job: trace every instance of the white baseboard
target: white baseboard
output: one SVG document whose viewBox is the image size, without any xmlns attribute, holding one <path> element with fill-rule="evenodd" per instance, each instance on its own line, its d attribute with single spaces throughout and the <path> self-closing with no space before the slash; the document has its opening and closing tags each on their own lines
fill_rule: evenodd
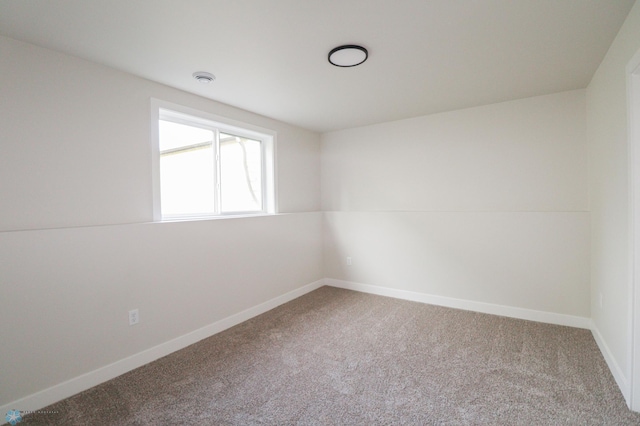
<svg viewBox="0 0 640 426">
<path fill-rule="evenodd" d="M 612 353 L 594 322 L 592 320 L 591 325 L 591 330 L 595 340 L 612 374 L 626 401 L 628 406 L 630 406 L 630 384 L 623 370 L 616 361 L 612 354 Z"/>
<path fill-rule="evenodd" d="M 546 323 L 590 329 L 614 377 L 624 396 L 628 401 L 629 385 L 623 371 L 616 362 L 598 330 L 589 318 L 527 309 L 440 296 L 340 280 L 327 278 L 309 284 L 206 326 L 131 356 L 38 392 L 0 407 L 0 413 L 5 413 L 11 409 L 35 411 L 109 380 L 234 326 L 321 287 L 325 285 L 389 297 L 454 308 Z"/>
<path fill-rule="evenodd" d="M 0 407 L 0 421 L 4 421 L 4 413 L 13 409 L 21 411 L 36 411 L 56 402 L 74 395 L 153 361 L 234 326 L 321 287 L 324 285 L 324 280 L 319 280 L 223 319 L 199 329 L 113 363 L 7 404 Z"/>
<path fill-rule="evenodd" d="M 586 329 L 591 329 L 591 322 L 589 318 L 528 309 L 474 301 L 432 295 L 410 291 L 389 288 L 347 281 L 325 278 L 325 285 L 341 288 L 390 297 L 435 305 L 508 317 L 533 321 Z"/>
<path fill-rule="evenodd" d="M 559 325 L 581 328 L 590 330 L 610 370 L 628 405 L 630 401 L 631 391 L 629 381 L 623 370 L 616 361 L 600 332 L 593 321 L 589 318 L 513 307 L 432 295 L 421 293 L 365 284 L 354 282 L 325 278 L 325 285 L 357 291 L 384 296 L 436 305 L 509 317 Z"/>
</svg>

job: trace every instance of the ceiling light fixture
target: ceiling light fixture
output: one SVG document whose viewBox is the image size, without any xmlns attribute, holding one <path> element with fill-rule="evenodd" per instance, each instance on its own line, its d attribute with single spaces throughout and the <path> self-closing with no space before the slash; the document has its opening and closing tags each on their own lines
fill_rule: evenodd
<svg viewBox="0 0 640 426">
<path fill-rule="evenodd" d="M 201 71 L 200 71 L 198 72 L 193 73 L 193 76 L 199 83 L 204 84 L 208 84 L 214 81 L 216 77 L 212 74 L 207 72 Z"/>
<path fill-rule="evenodd" d="M 335 48 L 330 51 L 328 56 L 328 60 L 332 65 L 340 67 L 351 67 L 359 65 L 366 61 L 368 57 L 368 51 L 364 47 L 356 45 L 343 45 Z"/>
</svg>

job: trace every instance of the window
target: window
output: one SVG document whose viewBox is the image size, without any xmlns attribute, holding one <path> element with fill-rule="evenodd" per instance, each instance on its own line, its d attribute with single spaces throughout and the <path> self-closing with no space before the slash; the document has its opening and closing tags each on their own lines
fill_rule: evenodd
<svg viewBox="0 0 640 426">
<path fill-rule="evenodd" d="M 186 108 L 178 107 L 179 111 L 156 106 L 157 132 L 154 138 L 154 216 L 159 220 L 231 215 L 243 215 L 275 213 L 274 166 L 274 132 L 225 120 L 199 112 L 185 113 Z"/>
</svg>

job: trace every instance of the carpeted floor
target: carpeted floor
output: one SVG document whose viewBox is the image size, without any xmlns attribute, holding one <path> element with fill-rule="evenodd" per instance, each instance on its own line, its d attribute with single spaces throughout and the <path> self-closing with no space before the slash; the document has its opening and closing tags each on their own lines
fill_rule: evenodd
<svg viewBox="0 0 640 426">
<path fill-rule="evenodd" d="M 629 411 L 589 331 L 444 308 L 328 287 L 323 287 L 276 309 L 96 387 L 43 409 L 57 414 L 26 415 L 23 424 L 98 425 L 536 425 L 640 425 L 640 415 Z"/>
</svg>

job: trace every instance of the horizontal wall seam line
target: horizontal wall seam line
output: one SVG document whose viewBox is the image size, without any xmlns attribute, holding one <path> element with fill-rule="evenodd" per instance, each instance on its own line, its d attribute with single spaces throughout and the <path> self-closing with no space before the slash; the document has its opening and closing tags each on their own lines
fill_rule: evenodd
<svg viewBox="0 0 640 426">
<path fill-rule="evenodd" d="M 94 224 L 71 226 L 45 227 L 12 229 L 0 230 L 0 235 L 4 234 L 25 232 L 51 231 L 93 228 L 116 227 L 123 226 L 148 225 L 202 222 L 224 220 L 234 220 L 253 219 L 269 217 L 278 217 L 290 215 L 296 215 L 320 213 L 325 213 L 322 211 L 305 211 L 303 212 L 287 212 L 272 214 L 237 216 L 224 216 L 205 218 L 199 218 L 180 220 L 152 221 L 134 222 L 127 222 L 107 224 Z"/>
</svg>

